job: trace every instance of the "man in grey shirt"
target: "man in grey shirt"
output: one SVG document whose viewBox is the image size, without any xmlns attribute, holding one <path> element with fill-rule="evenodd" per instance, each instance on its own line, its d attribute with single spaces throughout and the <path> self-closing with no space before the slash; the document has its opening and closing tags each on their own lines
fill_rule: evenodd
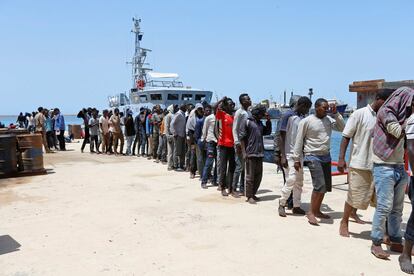
<svg viewBox="0 0 414 276">
<path fill-rule="evenodd" d="M 170 130 L 174 137 L 175 149 L 175 157 L 174 164 L 175 162 L 176 171 L 184 171 L 185 151 L 186 126 L 186 119 L 185 117 L 186 105 L 184 104 L 180 106 L 180 111 L 176 112 L 173 118 L 171 123 Z"/>
<path fill-rule="evenodd" d="M 235 113 L 232 130 L 234 139 L 235 151 L 236 151 L 235 160 L 236 165 L 234 174 L 233 179 L 233 189 L 239 188 L 238 189 L 241 194 L 244 194 L 245 188 L 244 174 L 245 162 L 242 151 L 243 151 L 240 140 L 240 132 L 241 122 L 246 122 L 247 118 L 251 117 L 251 113 L 247 109 L 252 105 L 251 100 L 248 94 L 244 93 L 239 96 L 240 107 Z"/>
<path fill-rule="evenodd" d="M 315 113 L 300 121 L 298 128 L 296 140 L 294 148 L 293 158 L 295 162 L 294 167 L 298 172 L 301 167 L 301 160 L 303 155 L 304 164 L 309 168 L 312 178 L 313 190 L 311 198 L 311 206 L 307 216 L 309 223 L 313 225 L 319 225 L 316 218 L 329 219 L 328 215 L 322 213 L 320 209 L 325 193 L 331 191 L 332 187 L 331 167 L 330 144 L 332 130 L 343 131 L 345 124 L 343 117 L 336 111 L 336 105 L 329 106 L 327 100 L 321 98 L 315 101 Z M 327 116 L 329 112 L 331 115 Z"/>
<path fill-rule="evenodd" d="M 173 170 L 174 168 L 174 161 L 173 157 L 174 149 L 174 137 L 172 132 L 171 131 L 171 124 L 174 114 L 178 107 L 173 105 L 170 105 L 167 109 L 168 113 L 164 119 L 164 134 L 166 135 L 167 139 L 167 156 L 168 170 Z"/>
</svg>

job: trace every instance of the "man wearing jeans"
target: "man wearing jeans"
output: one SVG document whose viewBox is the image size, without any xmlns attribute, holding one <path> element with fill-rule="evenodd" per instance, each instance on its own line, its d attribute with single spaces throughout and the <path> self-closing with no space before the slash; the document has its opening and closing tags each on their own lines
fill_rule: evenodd
<svg viewBox="0 0 414 276">
<path fill-rule="evenodd" d="M 240 136 L 239 138 L 240 132 L 241 122 L 245 122 L 252 115 L 248 109 L 252 105 L 249 95 L 244 93 L 239 96 L 240 107 L 235 113 L 233 125 L 233 130 L 232 128 L 233 133 L 235 149 L 236 154 L 235 155 L 235 161 L 236 165 L 234 174 L 233 179 L 233 186 L 238 188 L 239 192 L 244 195 L 245 182 L 244 178 L 245 164 L 245 160 L 243 156 L 243 150 L 241 146 Z"/>
<path fill-rule="evenodd" d="M 212 184 L 216 186 L 217 180 L 217 147 L 217 139 L 214 132 L 215 124 L 215 111 L 212 112 L 214 113 L 206 117 L 203 126 L 201 141 L 205 144 L 206 150 L 206 160 L 202 175 L 201 187 L 206 190 L 208 179 L 211 174 L 212 169 L 215 162 L 216 163 L 213 174 Z"/>
<path fill-rule="evenodd" d="M 373 218 L 371 235 L 372 243 L 371 251 L 377 258 L 388 259 L 389 254 L 384 251 L 381 246 L 385 234 L 386 222 L 388 225 L 388 234 L 391 242 L 390 247 L 391 251 L 402 252 L 402 241 L 401 224 L 405 190 L 408 179 L 404 166 L 404 126 L 407 119 L 411 114 L 414 91 L 406 86 L 398 89 L 391 95 L 378 112 L 377 117 L 377 123 L 374 130 L 373 147 L 373 157 L 374 167 L 373 172 L 377 201 L 377 207 Z"/>
</svg>

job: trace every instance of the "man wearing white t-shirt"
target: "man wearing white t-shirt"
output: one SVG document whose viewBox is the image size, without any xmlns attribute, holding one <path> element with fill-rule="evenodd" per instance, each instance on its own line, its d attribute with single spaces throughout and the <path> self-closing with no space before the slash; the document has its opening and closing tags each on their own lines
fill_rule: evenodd
<svg viewBox="0 0 414 276">
<path fill-rule="evenodd" d="M 343 173 L 347 166 L 345 159 L 345 153 L 352 138 L 349 168 L 349 187 L 342 220 L 341 220 L 339 232 L 342 237 L 349 237 L 348 223 L 351 216 L 357 223 L 364 224 L 365 222 L 359 219 L 356 213 L 356 209 L 367 210 L 372 197 L 374 189 L 372 170 L 373 166 L 372 157 L 372 138 L 373 132 L 376 122 L 376 113 L 384 103 L 393 91 L 381 91 L 376 96 L 375 100 L 370 104 L 363 108 L 356 110 L 349 118 L 342 134 L 343 138 L 340 147 L 340 151 L 338 161 L 338 171 Z"/>
</svg>

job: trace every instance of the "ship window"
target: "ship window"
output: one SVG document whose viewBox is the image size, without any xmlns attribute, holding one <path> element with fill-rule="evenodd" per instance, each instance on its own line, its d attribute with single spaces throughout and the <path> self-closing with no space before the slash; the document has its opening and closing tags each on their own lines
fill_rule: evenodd
<svg viewBox="0 0 414 276">
<path fill-rule="evenodd" d="M 190 94 L 182 94 L 182 100 L 187 101 L 191 101 L 192 100 L 192 96 L 194 95 Z"/>
<path fill-rule="evenodd" d="M 198 94 L 195 96 L 195 100 L 198 101 L 204 101 L 206 97 L 206 95 L 202 94 Z"/>
<path fill-rule="evenodd" d="M 151 100 L 155 101 L 159 101 L 162 100 L 162 95 L 160 94 L 151 94 L 150 96 Z"/>
<path fill-rule="evenodd" d="M 166 99 L 171 100 L 179 100 L 179 95 L 177 94 L 168 94 L 168 98 Z"/>
<path fill-rule="evenodd" d="M 139 98 L 140 98 L 140 102 L 146 102 L 147 100 L 147 95 L 140 95 Z"/>
</svg>

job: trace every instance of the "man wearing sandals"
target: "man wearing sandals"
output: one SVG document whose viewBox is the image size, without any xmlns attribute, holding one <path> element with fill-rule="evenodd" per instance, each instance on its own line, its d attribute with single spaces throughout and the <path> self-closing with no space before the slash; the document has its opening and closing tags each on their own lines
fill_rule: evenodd
<svg viewBox="0 0 414 276">
<path fill-rule="evenodd" d="M 322 213 L 320 209 L 322 202 L 326 192 L 330 192 L 332 187 L 331 167 L 330 144 L 332 130 L 343 131 L 345 124 L 343 117 L 336 111 L 336 105 L 329 106 L 327 100 L 321 98 L 315 101 L 315 113 L 300 121 L 296 140 L 294 148 L 293 158 L 295 162 L 294 167 L 296 171 L 300 170 L 302 165 L 301 162 L 303 155 L 304 165 L 308 166 L 311 174 L 313 186 L 313 190 L 311 198 L 311 204 L 309 212 L 307 214 L 308 222 L 313 225 L 319 225 L 317 218 L 330 219 L 328 215 Z M 330 116 L 327 116 L 329 112 Z"/>
</svg>

